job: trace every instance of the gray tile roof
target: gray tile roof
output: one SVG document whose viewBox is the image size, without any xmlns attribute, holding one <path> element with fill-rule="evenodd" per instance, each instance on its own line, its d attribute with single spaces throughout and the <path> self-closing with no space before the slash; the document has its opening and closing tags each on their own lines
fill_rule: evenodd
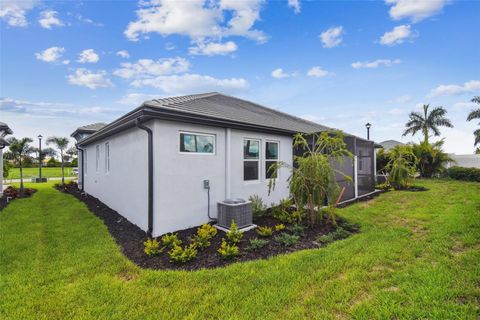
<svg viewBox="0 0 480 320">
<path fill-rule="evenodd" d="M 7 134 L 12 134 L 13 132 L 6 123 L 2 122 L 0 122 L 0 130 L 4 130 Z"/>
<path fill-rule="evenodd" d="M 399 145 L 401 145 L 401 146 L 405 145 L 404 143 L 394 140 L 387 140 L 379 143 L 384 149 L 388 151 L 389 150 Z"/>
<path fill-rule="evenodd" d="M 280 129 L 295 132 L 311 133 L 321 131 L 330 130 L 328 127 L 287 114 L 274 109 L 268 108 L 255 103 L 234 97 L 214 92 L 215 93 L 209 93 L 160 99 L 157 99 L 144 102 L 145 106 L 167 110 L 220 119 L 233 121 L 275 129 Z"/>
<path fill-rule="evenodd" d="M 89 131 L 93 132 L 97 131 L 101 129 L 107 125 L 106 123 L 98 122 L 100 123 L 95 123 L 83 126 L 77 128 L 78 131 Z"/>
</svg>

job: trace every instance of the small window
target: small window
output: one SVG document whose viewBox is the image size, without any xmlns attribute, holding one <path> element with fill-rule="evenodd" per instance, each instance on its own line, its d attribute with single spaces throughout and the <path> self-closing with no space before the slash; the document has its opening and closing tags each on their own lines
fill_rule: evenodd
<svg viewBox="0 0 480 320">
<path fill-rule="evenodd" d="M 98 145 L 96 145 L 96 170 L 97 174 L 99 171 L 99 167 L 100 151 L 100 146 Z"/>
<path fill-rule="evenodd" d="M 185 153 L 194 153 L 211 154 L 215 154 L 215 137 L 214 135 L 187 133 L 180 133 L 180 152 Z"/>
<path fill-rule="evenodd" d="M 85 176 L 87 174 L 88 162 L 87 163 L 88 158 L 87 149 L 85 149 L 84 152 L 83 157 L 84 155 L 84 172 Z"/>
<path fill-rule="evenodd" d="M 277 142 L 272 142 L 270 141 L 265 143 L 265 173 L 266 179 L 276 178 L 277 176 L 277 172 L 273 171 L 273 168 L 271 171 L 271 166 L 276 164 L 277 162 L 278 164 L 279 156 L 279 143 Z"/>
<path fill-rule="evenodd" d="M 109 142 L 106 142 L 105 145 L 105 172 L 108 173 L 110 172 L 110 153 Z"/>
<path fill-rule="evenodd" d="M 252 181 L 259 180 L 259 176 L 260 142 L 259 140 L 248 139 L 244 139 L 244 181 Z"/>
</svg>

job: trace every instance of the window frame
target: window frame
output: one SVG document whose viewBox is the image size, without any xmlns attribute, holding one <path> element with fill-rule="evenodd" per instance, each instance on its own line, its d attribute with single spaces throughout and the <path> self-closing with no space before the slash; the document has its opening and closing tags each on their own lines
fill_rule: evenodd
<svg viewBox="0 0 480 320">
<path fill-rule="evenodd" d="M 178 140 L 176 141 L 179 141 L 178 152 L 181 154 L 199 155 L 206 156 L 215 156 L 216 154 L 216 143 L 217 139 L 216 138 L 216 134 L 208 133 L 196 132 L 186 131 L 180 130 L 178 136 Z M 209 153 L 203 152 L 192 152 L 182 151 L 181 149 L 182 147 L 181 142 L 182 144 L 181 136 L 182 134 L 200 136 L 212 137 L 213 139 L 213 152 Z"/>
<path fill-rule="evenodd" d="M 82 156 L 82 161 L 83 159 L 84 164 L 83 168 L 82 168 L 84 172 L 82 173 L 85 175 L 87 175 L 88 161 L 88 150 L 89 149 L 85 148 Z"/>
<path fill-rule="evenodd" d="M 96 153 L 95 152 L 96 160 L 95 158 L 96 162 L 95 160 L 96 168 L 96 173 L 99 173 L 100 163 L 99 164 L 100 160 L 100 146 L 98 143 L 95 147 Z"/>
<path fill-rule="evenodd" d="M 105 141 L 105 173 L 108 174 L 110 173 L 110 144 L 108 140 L 106 143 Z"/>
<path fill-rule="evenodd" d="M 257 138 L 253 138 L 245 137 L 243 138 L 242 149 L 242 168 L 243 178 L 243 182 L 247 184 L 252 183 L 256 183 L 260 182 L 262 177 L 261 175 L 262 165 L 261 167 L 262 157 L 262 140 Z M 246 159 L 245 156 L 245 141 L 247 141 L 248 140 L 253 141 L 257 141 L 259 146 L 258 154 L 258 158 L 256 159 Z M 257 179 L 247 180 L 245 180 L 245 162 L 254 162 L 256 161 L 257 163 Z"/>
<path fill-rule="evenodd" d="M 267 175 L 267 162 L 274 162 L 279 163 L 280 161 L 280 141 L 276 140 L 265 140 L 265 145 L 264 143 L 265 149 L 265 158 L 264 156 L 265 167 L 264 172 L 265 180 L 269 180 L 272 178 L 268 178 Z M 267 143 L 273 143 L 277 144 L 277 158 L 275 159 L 267 159 L 267 151 L 266 153 L 267 147 Z M 280 175 L 280 170 L 277 170 L 277 175 L 275 179 L 278 179 Z"/>
</svg>

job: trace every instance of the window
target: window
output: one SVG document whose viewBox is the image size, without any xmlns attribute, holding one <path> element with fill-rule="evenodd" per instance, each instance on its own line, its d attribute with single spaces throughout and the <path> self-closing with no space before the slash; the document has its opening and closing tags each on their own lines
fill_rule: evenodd
<svg viewBox="0 0 480 320">
<path fill-rule="evenodd" d="M 84 155 L 84 174 L 87 174 L 88 162 L 87 163 L 88 158 L 87 149 L 85 149 L 84 152 L 83 157 Z"/>
<path fill-rule="evenodd" d="M 244 139 L 244 181 L 250 181 L 259 180 L 259 167 L 260 161 L 259 163 L 260 153 L 260 141 L 251 139 Z"/>
<path fill-rule="evenodd" d="M 106 142 L 105 145 L 105 173 L 109 173 L 110 171 L 110 153 L 109 142 Z"/>
<path fill-rule="evenodd" d="M 202 134 L 192 133 L 184 133 L 180 132 L 180 152 L 185 153 L 192 153 L 211 154 L 215 154 L 215 136 L 213 135 Z"/>
<path fill-rule="evenodd" d="M 100 151 L 100 146 L 98 145 L 96 145 L 96 170 L 97 174 L 99 171 L 99 167 Z"/>
<path fill-rule="evenodd" d="M 278 162 L 279 158 L 279 144 L 278 142 L 274 142 L 268 141 L 265 145 L 265 175 L 266 179 L 275 178 L 276 178 L 276 172 L 271 170 L 270 171 L 270 167 Z"/>
</svg>

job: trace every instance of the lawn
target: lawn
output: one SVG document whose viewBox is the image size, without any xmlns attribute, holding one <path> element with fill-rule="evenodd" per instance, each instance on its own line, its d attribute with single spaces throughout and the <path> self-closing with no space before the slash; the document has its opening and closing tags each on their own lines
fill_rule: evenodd
<svg viewBox="0 0 480 320">
<path fill-rule="evenodd" d="M 42 167 L 42 177 L 48 177 L 46 178 L 57 177 L 61 177 L 61 167 Z M 25 179 L 29 179 L 33 176 L 38 177 L 39 175 L 39 171 L 38 167 L 36 168 L 23 168 L 23 175 Z M 4 180 L 20 179 L 20 173 L 19 168 L 11 168 L 8 177 Z M 76 176 L 72 173 L 72 167 L 65 167 L 65 177 L 72 177 Z"/>
<path fill-rule="evenodd" d="M 360 203 L 338 211 L 340 215 L 362 225 L 362 232 L 324 248 L 301 251 L 264 260 L 233 264 L 225 268 L 192 272 L 142 270 L 125 258 L 101 221 L 87 211 L 86 206 L 70 196 L 54 190 L 51 183 L 34 186 L 40 190 L 30 199 L 16 200 L 0 213 L 0 319 L 181 319 L 414 319 L 478 319 L 480 312 L 480 183 L 436 181 L 421 181 L 430 191 L 424 192 L 391 192 L 365 203 Z"/>
</svg>

